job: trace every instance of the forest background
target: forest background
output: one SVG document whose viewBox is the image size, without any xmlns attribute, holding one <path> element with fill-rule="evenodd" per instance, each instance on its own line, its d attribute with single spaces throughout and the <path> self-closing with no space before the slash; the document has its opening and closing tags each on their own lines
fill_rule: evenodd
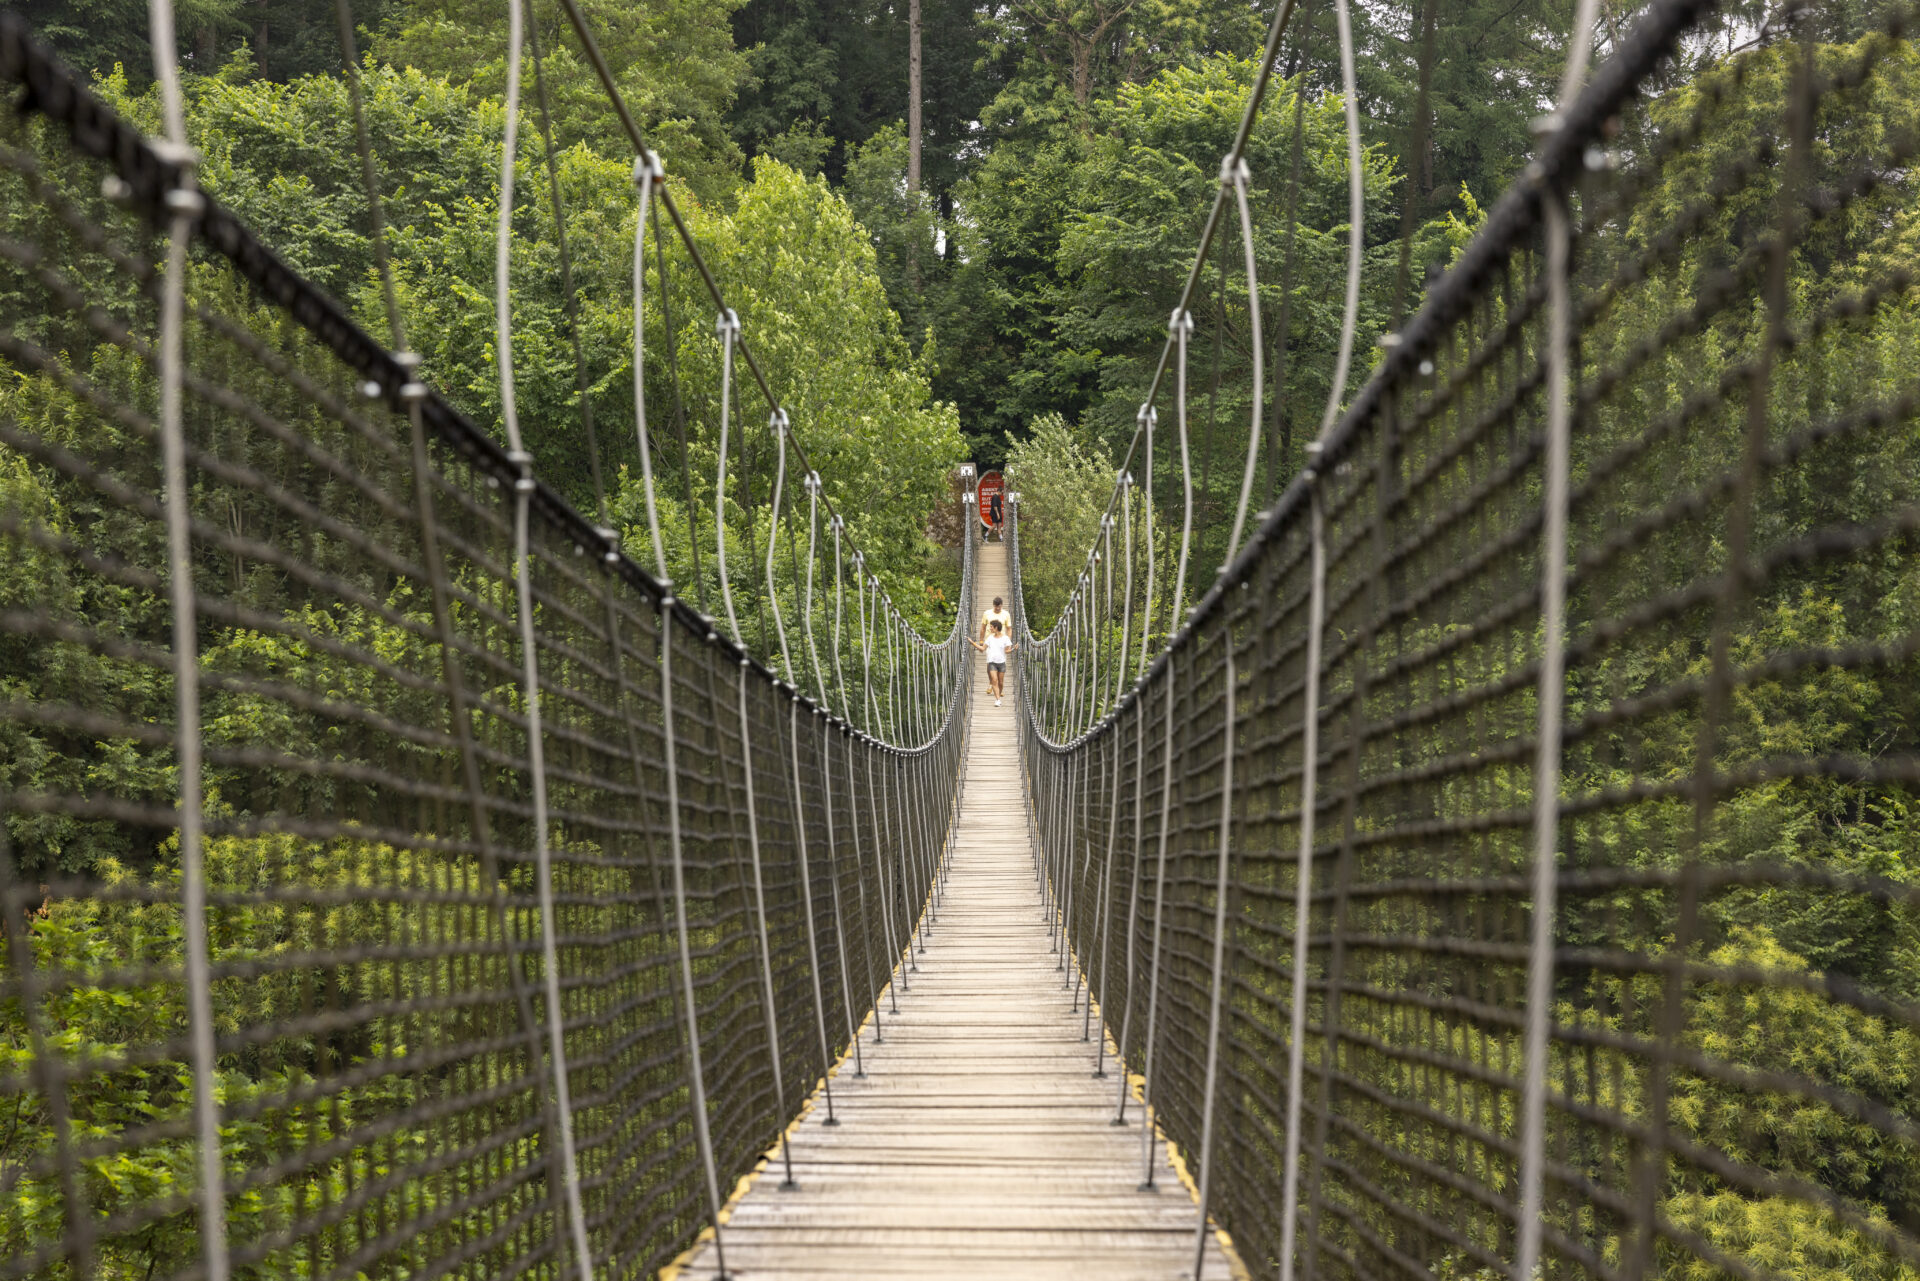
<svg viewBox="0 0 1920 1281">
<path fill-rule="evenodd" d="M 629 103 L 667 168 L 697 244 L 743 324 L 829 491 L 898 604 L 931 626 L 951 615 L 952 557 L 929 534 L 960 460 L 1005 466 L 1023 492 L 1024 579 L 1036 623 L 1066 595 L 1114 478 L 1253 78 L 1266 12 L 1227 0 L 924 0 L 924 183 L 909 188 L 906 5 L 768 0 L 583 0 Z M 1305 0 L 1249 143 L 1268 386 L 1251 386 L 1251 320 L 1233 236 L 1200 274 L 1190 384 L 1199 543 L 1191 583 L 1206 585 L 1223 549 L 1252 415 L 1261 422 L 1257 500 L 1286 483 L 1321 420 L 1331 389 L 1346 250 L 1346 152 L 1332 5 Z M 1368 218 L 1359 332 L 1364 342 L 1397 324 L 1531 153 L 1530 126 L 1557 84 L 1571 2 L 1534 0 L 1416 0 L 1354 7 Z M 403 310 L 429 379 L 483 425 L 497 422 L 492 250 L 507 18 L 500 0 L 363 0 L 353 14 Z M 631 268 L 636 216 L 630 151 L 554 0 L 532 3 L 601 463 L 596 469 L 581 420 L 557 220 L 542 183 L 547 139 L 528 103 L 512 262 L 521 415 L 541 472 L 587 511 L 605 497 L 631 548 L 645 539 L 632 435 Z M 373 333 L 385 329 L 333 6 L 320 0 L 196 0 L 179 4 L 201 181 L 300 271 L 349 303 Z M 684 251 L 670 241 L 649 267 L 647 368 L 671 576 L 710 613 L 717 609 L 712 543 L 720 361 L 710 304 Z M 1883 897 L 1781 890 L 1738 895 L 1719 906 L 1701 954 L 1863 985 L 1911 1008 L 1920 1000 L 1920 925 Z M 1789 989 L 1748 1006 L 1691 1010 L 1688 1037 L 1739 1064 L 1845 1085 L 1907 1119 L 1920 1112 L 1920 1033 Z M 1881 1223 L 1920 1225 L 1920 1167 L 1910 1147 L 1817 1100 L 1753 1118 L 1732 1092 L 1700 1086 L 1683 1100 L 1697 1141 L 1769 1169 L 1796 1171 Z M 1812 778 L 1743 794 L 1711 856 L 1911 885 L 1920 808 L 1862 784 Z M 1870 681 L 1823 669 L 1801 689 L 1762 682 L 1740 691 L 1722 764 L 1911 751 L 1919 718 L 1910 674 Z M 1808 1281 L 1916 1276 L 1907 1265 L 1862 1266 L 1861 1237 L 1794 1199 L 1674 1190 L 1668 1218 Z M 1831 648 L 1912 635 L 1920 582 L 1807 575 L 1758 602 L 1742 663 L 1799 644 Z M 158 130 L 140 0 L 24 0 L 34 27 L 142 127 Z M 1795 258 L 1795 288 L 1809 296 L 1920 263 L 1914 170 L 1888 176 L 1874 216 L 1808 241 Z M 129 795 L 173 796 L 166 753 L 18 735 L 1 755 L 24 791 L 111 784 Z M 1807 391 L 1795 413 L 1821 422 L 1828 397 L 1897 395 L 1908 386 L 1920 310 L 1904 295 L 1825 352 L 1848 386 Z M 144 875 L 167 860 L 112 824 L 10 817 L 7 834 L 27 867 L 89 875 L 121 859 Z M 1895 506 L 1916 465 L 1905 438 L 1777 516 L 1815 529 Z M 1920 130 L 1910 49 L 1856 117 L 1833 124 L 1822 175 Z M 738 545 L 766 547 L 772 457 L 763 408 L 743 409 L 727 520 Z M 1689 80 L 1770 29 L 1767 4 L 1732 4 L 1655 87 L 1681 112 Z M 1678 626 L 1617 683 L 1629 695 L 1696 677 L 1706 664 L 1704 634 Z M 112 687 L 135 716 L 164 721 L 168 687 L 127 688 L 105 663 L 64 669 L 42 692 L 83 706 L 91 689 Z M 1708 141 L 1643 201 L 1648 224 L 1695 199 L 1738 135 Z M 1664 371 L 1673 387 L 1705 385 L 1755 339 L 1753 316 L 1728 316 L 1707 337 L 1720 355 Z M 1756 50 L 1739 85 L 1760 136 L 1780 119 L 1784 76 L 1769 50 Z M 1699 232 L 1672 289 L 1683 298 L 1700 263 L 1751 237 L 1739 207 Z M 1676 713 L 1636 758 L 1649 776 L 1685 774 L 1695 736 Z M 1884 4 L 1839 0 L 1818 6 L 1821 57 L 1835 57 Z M 119 936 L 49 920 L 46 945 L 117 955 Z M 1631 856 L 1652 869 L 1683 856 L 1685 840 L 1638 834 Z M 1662 298 L 1623 308 L 1614 339 L 1654 332 Z M 1709 473 L 1737 432 L 1692 439 L 1693 465 Z M 1601 57 L 1640 6 L 1602 4 Z M 111 1016 L 73 1029 L 104 1046 L 134 1041 Z M 14 588 L 39 605 L 55 598 L 24 561 Z M 1154 463 L 1161 509 L 1178 509 L 1165 452 Z M 765 628 L 747 615 L 748 642 L 768 653 Z M 1623 129 L 1658 128 L 1658 103 Z"/>
<path fill-rule="evenodd" d="M 909 612 L 944 613 L 954 567 L 925 537 L 954 463 L 1013 464 L 1016 480 L 1050 501 L 1028 505 L 1037 618 L 1063 588 L 1110 486 L 1254 73 L 1268 14 L 1236 0 L 923 0 L 923 181 L 909 189 L 907 0 L 588 0 L 615 76 L 693 216 L 695 234 L 757 345 L 834 500 Z M 1571 6 L 1551 0 L 1470 0 L 1447 11 L 1417 0 L 1355 9 L 1369 215 L 1362 335 L 1391 321 L 1401 227 L 1413 228 L 1415 282 L 1444 265 L 1529 152 L 1528 123 L 1552 92 Z M 430 378 L 482 422 L 498 417 L 491 343 L 490 223 L 504 79 L 506 6 L 487 0 L 362 0 L 354 9 L 406 312 Z M 356 305 L 371 330 L 381 318 L 332 4 L 315 0 L 194 0 L 179 7 L 194 140 L 209 156 L 205 182 L 300 270 Z M 1333 6 L 1309 1 L 1295 17 L 1279 84 L 1260 115 L 1251 151 L 1267 364 L 1260 493 L 1274 492 L 1292 475 L 1329 392 L 1345 261 L 1346 165 Z M 624 137 L 556 2 L 530 5 L 559 160 L 597 420 L 630 420 L 631 190 Z M 514 264 L 521 390 L 542 472 L 590 510 L 594 483 L 578 414 L 554 221 L 535 180 L 543 142 L 529 119 Z M 686 444 L 658 430 L 675 581 L 712 590 L 711 505 L 695 478 L 712 474 L 719 367 L 709 304 L 670 245 L 665 309 L 648 330 L 677 336 L 647 371 L 650 393 L 675 406 Z M 1193 340 L 1199 577 L 1221 556 L 1251 409 L 1249 322 L 1236 253 L 1204 271 Z M 153 126 L 145 6 L 135 0 L 25 0 L 26 15 L 64 57 L 97 75 L 120 108 Z M 638 533 L 631 436 L 600 431 L 614 511 Z M 772 449 L 743 440 L 736 482 L 745 498 L 769 492 Z M 1431 40 L 1429 110 L 1416 120 L 1422 43 Z M 1632 20 L 1634 5 L 1606 5 L 1603 44 Z"/>
</svg>

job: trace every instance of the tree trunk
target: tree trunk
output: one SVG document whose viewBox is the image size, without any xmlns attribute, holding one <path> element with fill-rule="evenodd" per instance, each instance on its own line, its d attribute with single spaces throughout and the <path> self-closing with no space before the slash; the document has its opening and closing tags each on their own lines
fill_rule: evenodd
<svg viewBox="0 0 1920 1281">
<path fill-rule="evenodd" d="M 907 183 L 908 191 L 917 193 L 921 189 L 922 169 L 922 0 L 909 0 L 909 93 L 908 116 L 909 149 Z"/>
</svg>

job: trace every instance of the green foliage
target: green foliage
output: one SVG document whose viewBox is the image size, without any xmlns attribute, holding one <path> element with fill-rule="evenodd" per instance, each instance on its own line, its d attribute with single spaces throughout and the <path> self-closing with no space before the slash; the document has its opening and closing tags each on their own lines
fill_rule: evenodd
<svg viewBox="0 0 1920 1281">
<path fill-rule="evenodd" d="M 1026 436 L 1016 441 L 1009 451 L 1004 473 L 1008 490 L 1020 492 L 1019 521 L 1022 585 L 1029 625 L 1038 635 L 1045 635 L 1064 606 L 1084 563 L 1085 551 L 1095 543 L 1114 483 L 1113 467 L 1100 443 L 1073 429 L 1057 414 L 1037 418 Z"/>
<path fill-rule="evenodd" d="M 723 198 L 737 172 L 739 153 L 725 127 L 725 117 L 748 64 L 733 47 L 727 20 L 740 0 L 647 0 L 643 3 L 585 0 L 581 6 L 631 114 L 676 177 L 705 199 Z M 505 89 L 507 19 L 504 6 L 463 0 L 403 0 L 373 44 L 373 52 L 383 63 L 411 68 L 471 89 L 477 97 L 496 99 Z M 581 142 L 605 154 L 628 155 L 623 129 L 592 68 L 578 52 L 569 24 L 557 6 L 533 8 L 538 31 L 557 144 L 565 148 Z M 535 96 L 530 53 L 523 70 L 524 108 L 533 113 Z"/>
<path fill-rule="evenodd" d="M 762 369 L 790 415 L 795 435 L 849 529 L 900 606 L 930 634 L 944 630 L 952 615 L 924 590 L 932 552 L 925 533 L 928 514 L 946 495 L 946 475 L 965 456 L 953 407 L 931 401 L 925 364 L 907 348 L 879 277 L 875 251 L 844 200 L 827 185 L 763 156 L 731 213 L 697 211 L 691 224 L 714 276 L 740 318 Z M 680 398 L 694 426 L 682 485 L 677 458 L 655 484 L 669 535 L 669 570 L 689 596 L 701 593 L 718 610 L 711 479 L 716 473 L 720 354 L 711 329 L 710 303 L 683 256 L 669 250 Z M 731 427 L 740 458 L 730 461 L 729 559 L 736 592 L 762 582 L 764 565 L 741 549 L 766 550 L 770 530 L 765 509 L 774 477 L 774 449 L 758 393 L 744 390 Z M 647 539 L 636 470 L 629 469 L 615 505 L 626 526 L 628 548 L 644 548 Z M 648 372 L 655 436 L 664 436 L 673 393 L 662 353 Z M 762 653 L 774 652 L 771 620 L 742 617 L 742 627 Z M 668 330 L 650 315 L 647 325 L 663 349 Z M 702 574 L 694 574 L 692 538 L 701 540 Z M 688 528 L 687 489 L 693 490 L 692 528 Z M 804 519 L 793 528 L 804 552 Z"/>
</svg>

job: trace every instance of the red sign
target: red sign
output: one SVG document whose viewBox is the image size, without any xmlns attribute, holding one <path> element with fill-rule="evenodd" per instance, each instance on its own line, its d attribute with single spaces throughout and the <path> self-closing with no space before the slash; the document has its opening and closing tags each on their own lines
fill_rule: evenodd
<svg viewBox="0 0 1920 1281">
<path fill-rule="evenodd" d="M 1004 504 L 1005 484 L 1001 473 L 997 470 L 985 473 L 978 482 L 977 491 L 979 518 L 982 524 L 991 528 L 997 528 L 1004 523 Z"/>
</svg>

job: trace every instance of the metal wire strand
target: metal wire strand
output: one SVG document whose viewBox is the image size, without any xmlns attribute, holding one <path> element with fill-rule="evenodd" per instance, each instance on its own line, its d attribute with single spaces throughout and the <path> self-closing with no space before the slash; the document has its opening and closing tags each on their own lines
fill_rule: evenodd
<svg viewBox="0 0 1920 1281">
<path fill-rule="evenodd" d="M 192 185 L 194 154 L 188 146 L 177 64 L 174 16 L 170 0 L 149 0 L 149 32 L 168 143 L 183 172 L 182 184 L 169 194 L 166 268 L 162 287 L 158 351 L 161 397 L 160 434 L 162 447 L 176 723 L 174 733 L 178 763 L 182 918 L 198 1170 L 201 1244 L 209 1281 L 225 1281 L 230 1273 L 226 1226 L 225 1184 L 219 1105 L 214 1095 L 216 1060 L 203 833 L 204 808 L 197 608 L 194 591 L 185 429 L 182 422 L 183 344 L 187 255 L 194 220 L 205 204 Z"/>
<path fill-rule="evenodd" d="M 524 20 L 520 0 L 509 0 L 506 112 L 496 229 L 495 336 L 503 417 L 511 457 L 522 470 L 514 485 L 514 572 L 522 663 L 521 680 L 526 715 L 527 763 L 532 788 L 535 854 L 547 1018 L 548 1052 L 567 1216 L 580 1281 L 592 1281 L 593 1269 L 580 1188 L 564 1032 L 553 887 L 538 650 L 531 579 L 530 505 L 534 489 L 530 455 L 524 448 L 518 424 L 513 377 L 510 258 L 512 213 Z"/>
</svg>

